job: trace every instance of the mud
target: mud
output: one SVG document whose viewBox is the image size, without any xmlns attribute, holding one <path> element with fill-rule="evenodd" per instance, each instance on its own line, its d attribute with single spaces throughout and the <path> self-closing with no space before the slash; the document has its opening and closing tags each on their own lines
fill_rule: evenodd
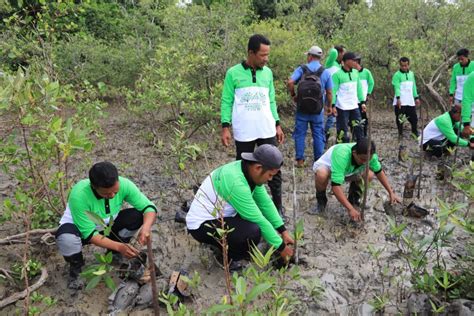
<svg viewBox="0 0 474 316">
<path fill-rule="evenodd" d="M 297 210 L 293 210 L 293 183 L 292 179 L 293 143 L 291 138 L 292 118 L 283 118 L 287 140 L 281 147 L 285 157 L 285 163 L 282 170 L 284 187 L 283 203 L 290 220 L 286 227 L 293 228 L 293 211 L 297 213 L 296 218 L 304 220 L 304 242 L 300 248 L 301 273 L 304 278 L 318 277 L 326 288 L 325 297 L 314 303 L 300 286 L 295 285 L 294 289 L 302 302 L 298 307 L 297 314 L 321 315 L 328 314 L 353 315 L 370 315 L 372 308 L 367 303 L 382 287 L 377 267 L 368 250 L 368 245 L 384 250 L 381 259 L 383 265 L 388 264 L 390 276 L 408 276 L 394 244 L 387 236 L 387 213 L 399 221 L 407 221 L 421 239 L 437 227 L 436 213 L 438 209 L 437 198 L 461 201 L 465 201 L 461 194 L 455 192 L 448 182 L 435 180 L 437 162 L 425 161 L 421 178 L 420 198 L 415 187 L 413 200 L 430 213 L 423 219 L 407 218 L 397 209 L 390 210 L 386 206 L 388 195 L 377 179 L 370 185 L 364 225 L 353 225 L 345 211 L 330 193 L 326 213 L 320 216 L 311 215 L 307 212 L 315 206 L 314 180 L 309 160 L 306 168 L 297 170 L 296 188 L 298 204 Z M 108 160 L 115 162 L 123 175 L 129 177 L 155 202 L 161 211 L 159 223 L 155 226 L 153 247 L 156 263 L 165 277 L 169 277 L 172 271 L 184 269 L 192 275 L 194 270 L 200 273 L 202 282 L 198 293 L 193 293 L 193 299 L 185 303 L 199 310 L 218 302 L 225 292 L 223 271 L 215 261 L 210 250 L 199 245 L 186 232 L 184 224 L 174 222 L 174 215 L 183 202 L 192 198 L 193 188 L 214 168 L 234 159 L 234 149 L 221 147 L 218 132 L 211 128 L 195 135 L 192 141 L 208 144 L 205 154 L 196 161 L 188 163 L 185 174 L 180 173 L 176 161 L 167 146 L 167 140 L 171 138 L 168 131 L 158 130 L 158 136 L 165 145 L 158 149 L 153 147 L 148 135 L 148 128 L 142 120 L 131 117 L 124 108 L 117 106 L 111 109 L 110 117 L 103 123 L 106 140 L 95 147 L 93 162 Z M 50 277 L 39 292 L 57 299 L 58 303 L 47 310 L 46 314 L 91 315 L 107 314 L 108 310 L 108 297 L 111 292 L 102 285 L 90 291 L 83 291 L 74 295 L 66 287 L 66 265 L 53 246 L 40 245 L 33 248 L 33 255 L 47 266 Z M 417 143 L 409 137 L 408 126 L 405 127 L 406 160 L 399 162 L 397 133 L 391 109 L 378 110 L 372 121 L 373 135 L 382 164 L 393 188 L 402 197 L 406 178 L 411 168 L 418 174 Z M 392 284 L 389 290 L 391 299 L 386 312 L 407 312 L 407 291 Z M 468 237 L 457 231 L 454 244 L 445 255 L 448 262 L 462 251 L 463 245 Z M 0 266 L 7 266 L 19 258 L 11 253 L 19 252 L 20 246 L 4 246 L 5 250 L 0 253 Z M 0 200 L 8 195 L 16 183 L 1 173 Z M 152 314 L 151 310 L 140 297 L 139 308 L 127 312 L 131 315 Z M 76 179 L 87 177 L 87 168 L 78 160 L 73 172 Z M 6 223 L 0 228 L 2 237 L 17 232 L 17 223 Z M 84 251 L 87 263 L 94 263 L 93 253 L 98 249 L 88 245 Z M 2 313 L 13 314 L 24 306 L 21 300 L 16 305 L 5 308 Z M 307 138 L 306 156 L 312 156 L 309 134 Z M 10 292 L 0 284 L 0 296 L 7 296 Z M 469 157 L 467 152 L 461 152 L 460 157 Z M 405 281 L 404 286 L 409 288 L 409 282 Z"/>
</svg>

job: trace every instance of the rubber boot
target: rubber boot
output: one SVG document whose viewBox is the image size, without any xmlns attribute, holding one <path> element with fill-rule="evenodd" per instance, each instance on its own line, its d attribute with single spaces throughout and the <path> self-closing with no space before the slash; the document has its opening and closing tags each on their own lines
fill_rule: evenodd
<svg viewBox="0 0 474 316">
<path fill-rule="evenodd" d="M 69 274 L 68 281 L 67 285 L 69 289 L 76 290 L 83 288 L 84 284 L 82 280 L 80 278 L 80 274 L 82 270 L 82 266 L 84 265 L 84 260 L 82 254 L 82 252 L 66 257 L 64 257 L 67 263 L 68 261 L 69 265 Z"/>
<path fill-rule="evenodd" d="M 349 202 L 354 206 L 360 206 L 360 198 L 362 194 L 362 189 L 360 183 L 361 185 L 362 181 L 352 181 L 350 184 L 349 188 L 348 197 Z"/>
<path fill-rule="evenodd" d="M 313 209 L 312 209 L 311 213 L 317 215 L 315 214 L 320 214 L 324 212 L 325 212 L 327 204 L 328 199 L 327 198 L 325 190 L 320 192 L 317 192 L 316 195 L 317 204 L 315 208 Z"/>
</svg>

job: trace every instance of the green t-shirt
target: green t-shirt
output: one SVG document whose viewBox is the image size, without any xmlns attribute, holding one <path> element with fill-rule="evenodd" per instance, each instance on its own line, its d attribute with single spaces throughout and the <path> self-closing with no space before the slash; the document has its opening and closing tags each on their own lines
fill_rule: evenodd
<svg viewBox="0 0 474 316">
<path fill-rule="evenodd" d="M 468 141 L 462 138 L 458 139 L 457 135 L 454 130 L 455 126 L 457 128 L 461 127 L 459 123 L 454 123 L 451 118 L 449 112 L 447 112 L 435 118 L 434 121 L 435 125 L 444 136 L 446 138 L 452 143 L 455 144 L 458 142 L 458 146 L 465 147 L 469 145 Z"/>
<path fill-rule="evenodd" d="M 359 173 L 365 170 L 365 164 L 361 165 L 357 165 L 354 160 L 352 156 L 352 149 L 355 143 L 346 143 L 342 144 L 334 145 L 333 151 L 331 155 L 331 181 L 332 185 L 343 185 L 346 176 Z M 374 153 L 369 163 L 369 169 L 376 173 L 378 173 L 383 169 L 378 158 L 378 154 Z"/>
<path fill-rule="evenodd" d="M 467 65 L 462 67 L 460 63 L 456 63 L 453 67 L 452 75 L 451 77 L 449 90 L 449 94 L 459 100 L 463 99 L 462 98 L 463 92 L 463 88 L 466 78 L 467 80 L 468 75 L 474 72 L 474 63 L 469 60 Z"/>
<path fill-rule="evenodd" d="M 359 71 L 352 69 L 351 71 L 347 71 L 343 68 L 342 68 L 336 72 L 332 75 L 333 87 L 333 105 L 343 110 L 350 110 L 358 108 L 359 102 L 365 102 L 362 86 L 359 75 Z"/>
<path fill-rule="evenodd" d="M 137 187 L 133 182 L 128 179 L 123 177 L 119 177 L 119 190 L 115 196 L 111 199 L 100 198 L 93 190 L 89 179 L 82 180 L 75 184 L 71 190 L 68 201 L 68 205 L 71 213 L 73 222 L 79 230 L 83 239 L 87 239 L 98 233 L 96 229 L 96 225 L 87 215 L 85 211 L 94 213 L 106 220 L 111 216 L 115 218 L 121 210 L 124 200 L 139 211 L 144 213 L 157 211 L 156 207 Z"/>
<path fill-rule="evenodd" d="M 471 122 L 472 108 L 474 104 L 474 72 L 472 72 L 465 81 L 463 90 L 462 105 L 461 120 L 463 124 L 463 125 L 467 125 Z"/>
<path fill-rule="evenodd" d="M 392 84 L 394 88 L 395 97 L 392 105 L 396 105 L 396 99 L 400 99 L 402 105 L 406 105 L 413 106 L 415 105 L 415 101 L 418 97 L 418 95 L 414 73 L 412 71 L 404 72 L 399 70 L 392 76 Z"/>
<path fill-rule="evenodd" d="M 359 72 L 359 76 L 362 86 L 364 100 L 366 100 L 368 95 L 372 94 L 374 87 L 374 79 L 370 70 L 366 68 L 362 68 Z"/>
</svg>

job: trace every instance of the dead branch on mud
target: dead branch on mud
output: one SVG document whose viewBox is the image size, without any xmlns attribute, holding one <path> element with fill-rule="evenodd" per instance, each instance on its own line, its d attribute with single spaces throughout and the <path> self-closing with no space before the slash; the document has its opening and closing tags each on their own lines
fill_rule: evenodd
<svg viewBox="0 0 474 316">
<path fill-rule="evenodd" d="M 48 275 L 47 269 L 44 266 L 41 270 L 41 275 L 38 281 L 34 284 L 30 286 L 26 289 L 20 292 L 18 292 L 1 301 L 0 302 L 0 309 L 4 308 L 4 307 L 16 302 L 17 301 L 26 297 L 28 293 L 35 291 L 44 284 L 47 279 Z"/>
<path fill-rule="evenodd" d="M 28 234 L 29 238 L 40 239 L 44 241 L 46 238 L 56 233 L 57 229 L 58 228 L 54 228 L 50 229 L 36 229 L 26 232 L 14 235 L 8 236 L 4 238 L 0 239 L 0 245 L 10 245 L 15 244 L 24 243 L 27 241 L 23 239 L 25 239 Z"/>
</svg>

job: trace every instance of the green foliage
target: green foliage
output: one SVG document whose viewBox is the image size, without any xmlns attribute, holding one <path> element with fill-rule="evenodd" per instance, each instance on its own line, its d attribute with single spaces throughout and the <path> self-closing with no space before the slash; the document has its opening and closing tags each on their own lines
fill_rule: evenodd
<svg viewBox="0 0 474 316">
<path fill-rule="evenodd" d="M 34 315 L 40 315 L 44 313 L 46 313 L 47 309 L 52 307 L 57 304 L 57 300 L 54 298 L 40 294 L 40 293 L 36 291 L 31 294 L 30 299 L 32 304 L 31 305 L 28 314 L 29 315 L 33 316 Z"/>
<path fill-rule="evenodd" d="M 101 113 L 102 104 L 77 97 L 69 86 L 64 86 L 44 75 L 36 74 L 33 70 L 26 72 L 20 70 L 14 75 L 4 75 L 0 91 L 0 114 L 7 119 L 10 128 L 7 133 L 4 143 L 0 148 L 0 159 L 4 172 L 13 176 L 19 183 L 14 192 L 14 198 L 6 199 L 3 205 L 2 220 L 25 216 L 30 213 L 33 215 L 28 220 L 33 228 L 56 226 L 57 216 L 63 212 L 66 204 L 67 194 L 72 181 L 68 172 L 71 157 L 83 152 L 89 152 L 92 148 L 91 134 L 98 131 L 97 120 Z M 70 112 L 66 117 L 65 112 Z"/>
<path fill-rule="evenodd" d="M 98 264 L 94 264 L 87 267 L 84 272 L 81 273 L 81 276 L 85 278 L 87 281 L 86 291 L 95 288 L 102 280 L 111 291 L 115 290 L 116 286 L 114 281 L 112 277 L 113 271 L 112 263 L 113 255 L 111 251 L 108 251 L 105 255 L 97 253 L 94 254 Z"/>
</svg>

